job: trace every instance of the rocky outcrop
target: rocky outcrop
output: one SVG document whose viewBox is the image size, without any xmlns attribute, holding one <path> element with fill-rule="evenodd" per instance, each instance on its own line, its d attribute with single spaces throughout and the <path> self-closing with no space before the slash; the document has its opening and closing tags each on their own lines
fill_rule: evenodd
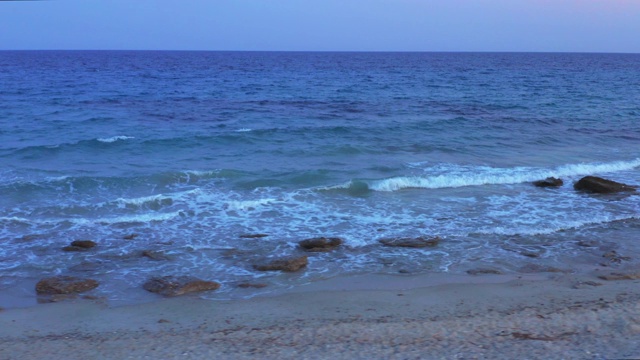
<svg viewBox="0 0 640 360">
<path fill-rule="evenodd" d="M 429 238 L 425 237 L 407 238 L 409 237 L 391 238 L 384 238 L 379 240 L 384 246 L 395 247 L 421 248 L 428 247 L 435 247 L 441 240 L 438 236 Z"/>
<path fill-rule="evenodd" d="M 559 187 L 563 185 L 563 180 L 558 178 L 553 177 L 549 177 L 545 179 L 533 182 L 533 186 L 534 185 L 538 187 Z"/>
<path fill-rule="evenodd" d="M 91 290 L 99 286 L 99 284 L 96 280 L 90 279 L 85 279 L 69 276 L 57 276 L 40 280 L 36 285 L 36 292 L 40 295 L 74 294 Z"/>
<path fill-rule="evenodd" d="M 283 258 L 274 260 L 268 263 L 264 264 L 258 264 L 253 266 L 255 270 L 262 271 L 275 271 L 294 272 L 299 270 L 307 266 L 308 262 L 307 256 L 300 256 L 302 257 Z"/>
<path fill-rule="evenodd" d="M 158 261 L 171 260 L 171 257 L 163 252 L 159 251 L 149 250 L 144 250 L 141 252 L 141 256 L 144 257 L 148 258 L 152 260 Z"/>
<path fill-rule="evenodd" d="M 584 177 L 574 184 L 574 189 L 577 190 L 592 193 L 600 193 L 605 194 L 621 192 L 635 192 L 637 187 L 593 176 Z"/>
<path fill-rule="evenodd" d="M 306 251 L 313 252 L 327 252 L 335 249 L 343 244 L 343 240 L 339 238 L 333 238 L 319 237 L 303 240 L 298 243 L 300 247 Z"/>
<path fill-rule="evenodd" d="M 190 293 L 214 290 L 218 289 L 221 285 L 219 283 L 212 281 L 207 281 L 188 276 L 166 276 L 162 277 L 156 277 L 152 278 L 145 283 L 142 287 L 147 291 L 170 297 L 182 295 Z"/>
</svg>

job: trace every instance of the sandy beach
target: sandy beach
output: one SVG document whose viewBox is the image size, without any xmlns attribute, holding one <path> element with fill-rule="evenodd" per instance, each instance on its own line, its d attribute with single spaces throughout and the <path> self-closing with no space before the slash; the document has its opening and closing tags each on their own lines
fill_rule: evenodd
<svg viewBox="0 0 640 360">
<path fill-rule="evenodd" d="M 603 271 L 584 275 L 568 274 L 449 276 L 434 279 L 431 275 L 398 276 L 374 275 L 340 277 L 299 287 L 278 296 L 229 301 L 209 301 L 190 296 L 164 299 L 151 303 L 114 307 L 88 300 L 71 300 L 25 308 L 13 308 L 0 311 L 0 359 L 257 359 L 373 359 L 506 358 L 587 359 L 640 359 L 640 296 L 638 279 L 606 280 L 597 277 L 610 273 Z"/>
</svg>

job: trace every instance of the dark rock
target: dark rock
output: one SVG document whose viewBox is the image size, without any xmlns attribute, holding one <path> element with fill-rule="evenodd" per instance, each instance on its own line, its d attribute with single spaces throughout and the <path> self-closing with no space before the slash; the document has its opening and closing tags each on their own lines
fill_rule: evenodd
<svg viewBox="0 0 640 360">
<path fill-rule="evenodd" d="M 170 321 L 166 319 L 160 319 L 159 318 L 158 323 L 170 323 Z"/>
<path fill-rule="evenodd" d="M 267 286 L 267 284 L 261 283 L 243 283 L 236 285 L 240 288 L 263 288 Z"/>
<path fill-rule="evenodd" d="M 131 234 L 130 234 L 123 236 L 123 239 L 128 240 L 132 240 L 139 236 L 139 234 L 133 233 Z"/>
<path fill-rule="evenodd" d="M 636 191 L 636 187 L 601 178 L 592 176 L 584 177 L 574 184 L 574 189 L 576 190 L 588 192 L 593 193 L 605 193 L 628 192 L 632 192 Z"/>
<path fill-rule="evenodd" d="M 545 179 L 533 182 L 533 186 L 534 185 L 538 187 L 559 187 L 563 185 L 563 181 L 564 180 L 553 177 L 549 177 Z"/>
<path fill-rule="evenodd" d="M 221 285 L 217 282 L 201 280 L 190 276 L 166 276 L 162 277 L 154 277 L 147 281 L 143 286 L 145 290 L 165 296 L 177 296 L 189 293 L 214 290 L 218 289 Z"/>
<path fill-rule="evenodd" d="M 442 240 L 438 237 L 426 238 L 428 237 L 417 237 L 415 238 L 384 238 L 379 240 L 379 242 L 386 246 L 393 247 L 406 247 L 413 248 L 434 247 Z"/>
<path fill-rule="evenodd" d="M 94 289 L 100 285 L 96 280 L 90 279 L 85 279 L 68 276 L 55 276 L 57 277 L 46 278 L 39 281 L 36 285 L 36 293 L 43 295 L 70 294 L 79 293 Z"/>
<path fill-rule="evenodd" d="M 486 268 L 479 268 L 475 269 L 467 270 L 466 272 L 471 275 L 479 275 L 490 274 L 494 274 L 498 275 L 503 273 L 502 272 L 496 269 Z"/>
<path fill-rule="evenodd" d="M 300 256 L 302 257 L 288 258 L 278 259 L 265 264 L 258 265 L 254 265 L 254 269 L 261 271 L 277 271 L 294 272 L 299 270 L 302 268 L 307 266 L 308 262 L 307 256 Z"/>
<path fill-rule="evenodd" d="M 71 243 L 71 246 L 79 247 L 82 248 L 87 249 L 95 247 L 98 244 L 93 241 L 89 240 L 76 240 Z"/>
<path fill-rule="evenodd" d="M 142 251 L 141 256 L 143 257 L 150 258 L 148 259 L 159 261 L 168 260 L 172 259 L 169 256 L 162 252 L 158 251 L 149 250 L 146 250 Z"/>
<path fill-rule="evenodd" d="M 343 240 L 339 238 L 333 238 L 319 237 L 303 240 L 298 243 L 300 247 L 307 251 L 314 252 L 327 252 L 333 250 L 342 244 Z"/>
<path fill-rule="evenodd" d="M 72 252 L 85 251 L 98 245 L 94 242 L 90 240 L 77 240 L 72 242 L 70 242 L 72 243 L 68 246 L 62 248 L 63 251 Z"/>
<path fill-rule="evenodd" d="M 536 258 L 540 257 L 540 254 L 535 252 L 525 251 L 521 251 L 523 252 L 520 252 L 521 255 L 532 258 Z"/>
<path fill-rule="evenodd" d="M 267 234 L 263 234 L 260 233 L 256 234 L 243 234 L 238 237 L 243 238 L 247 238 L 251 239 L 256 238 L 261 238 L 266 237 L 269 235 Z"/>
</svg>

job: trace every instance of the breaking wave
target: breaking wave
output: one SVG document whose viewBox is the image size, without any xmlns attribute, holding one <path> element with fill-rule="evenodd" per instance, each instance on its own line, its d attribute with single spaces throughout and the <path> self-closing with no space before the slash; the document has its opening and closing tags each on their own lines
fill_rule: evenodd
<svg viewBox="0 0 640 360">
<path fill-rule="evenodd" d="M 134 137 L 126 136 L 112 136 L 114 137 L 104 138 L 100 138 L 96 139 L 97 141 L 105 143 L 112 143 L 117 141 L 121 141 L 130 139 L 134 139 Z"/>
<path fill-rule="evenodd" d="M 376 191 L 396 191 L 404 189 L 416 188 L 431 189 L 486 185 L 515 184 L 535 181 L 549 177 L 569 177 L 630 170 L 640 166 L 640 158 L 629 161 L 621 161 L 606 163 L 578 164 L 569 164 L 550 169 L 527 167 L 503 168 L 481 167 L 463 167 L 455 165 L 449 167 L 445 170 L 440 166 L 437 170 L 437 174 L 422 176 L 409 176 L 397 177 L 381 180 L 370 181 L 366 183 L 369 190 Z M 363 187 L 361 181 L 353 181 L 333 188 L 340 188 L 351 189 L 355 187 L 359 189 Z M 426 173 L 435 169 L 425 169 Z"/>
</svg>

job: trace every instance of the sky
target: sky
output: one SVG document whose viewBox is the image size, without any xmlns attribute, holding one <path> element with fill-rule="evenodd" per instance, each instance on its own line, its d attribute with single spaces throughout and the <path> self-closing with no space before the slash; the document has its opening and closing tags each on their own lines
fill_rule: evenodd
<svg viewBox="0 0 640 360">
<path fill-rule="evenodd" d="M 14 1 L 0 0 L 0 50 L 92 49 L 97 50 L 200 50 L 347 51 L 527 51 L 538 52 L 615 52 L 640 53 L 640 0 L 76 0 Z"/>
</svg>

